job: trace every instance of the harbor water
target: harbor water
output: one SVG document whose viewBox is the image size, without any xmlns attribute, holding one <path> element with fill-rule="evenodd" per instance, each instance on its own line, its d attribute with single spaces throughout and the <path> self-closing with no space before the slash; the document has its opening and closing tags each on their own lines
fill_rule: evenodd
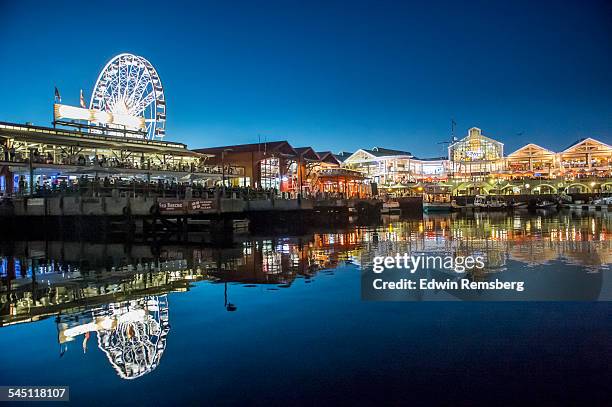
<svg viewBox="0 0 612 407">
<path fill-rule="evenodd" d="M 600 301 L 597 293 L 576 299 L 567 286 L 540 301 L 467 301 L 451 295 L 442 296 L 443 301 L 363 301 L 361 297 L 361 267 L 391 242 L 402 242 L 419 251 L 477 253 L 486 257 L 486 275 L 529 269 L 535 273 L 575 272 L 598 276 L 601 291 L 610 286 L 609 277 L 612 260 L 612 213 L 553 212 L 438 214 L 412 218 L 386 217 L 377 225 L 352 225 L 340 230 L 316 230 L 299 236 L 288 233 L 246 237 L 227 247 L 187 243 L 152 246 L 99 241 L 4 241 L 0 243 L 0 345 L 3 350 L 0 382 L 7 385 L 70 386 L 70 401 L 82 405 L 275 405 L 394 405 L 421 404 L 472 405 L 478 401 L 492 404 L 573 405 L 602 405 L 607 402 L 612 354 L 612 302 Z"/>
</svg>

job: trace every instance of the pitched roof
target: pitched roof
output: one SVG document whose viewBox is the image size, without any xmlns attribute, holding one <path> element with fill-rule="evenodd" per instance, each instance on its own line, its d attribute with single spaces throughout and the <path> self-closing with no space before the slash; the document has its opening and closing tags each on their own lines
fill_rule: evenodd
<svg viewBox="0 0 612 407">
<path fill-rule="evenodd" d="M 587 141 L 591 141 L 596 143 L 601 144 L 607 147 L 611 147 L 609 145 L 605 143 L 590 137 L 585 137 L 587 138 L 582 138 L 576 141 L 563 150 L 563 152 L 565 152 L 582 143 Z"/>
<path fill-rule="evenodd" d="M 298 148 L 294 148 L 294 149 L 299 157 L 305 159 L 305 160 L 318 161 L 320 160 L 320 158 L 314 150 L 310 147 L 296 147 Z"/>
<path fill-rule="evenodd" d="M 350 152 L 343 151 L 337 154 L 334 154 L 334 156 L 339 162 L 343 162 L 354 153 Z"/>
<path fill-rule="evenodd" d="M 587 138 L 582 138 L 574 142 L 567 147 L 562 151 L 564 151 L 568 150 L 577 145 L 587 140 Z"/>
<path fill-rule="evenodd" d="M 517 154 L 523 150 L 524 150 L 530 147 L 534 148 L 538 150 L 541 150 L 548 154 L 555 154 L 554 152 L 538 145 L 534 143 L 530 143 L 521 147 L 515 151 L 508 155 L 508 157 L 510 157 Z"/>
<path fill-rule="evenodd" d="M 327 162 L 325 163 L 340 165 L 340 162 L 331 151 L 325 151 L 321 152 L 317 152 L 316 154 L 318 155 L 321 162 Z"/>
<path fill-rule="evenodd" d="M 473 130 L 476 134 L 477 132 L 477 137 L 480 137 L 487 140 L 500 145 L 504 145 L 504 143 L 486 136 L 483 134 L 481 129 L 476 127 L 471 127 L 473 128 L 468 129 L 468 134 L 464 137 L 459 140 L 454 141 L 449 145 L 449 149 L 456 145 L 463 142 L 467 141 L 471 136 L 472 138 L 472 134 Z"/>
</svg>

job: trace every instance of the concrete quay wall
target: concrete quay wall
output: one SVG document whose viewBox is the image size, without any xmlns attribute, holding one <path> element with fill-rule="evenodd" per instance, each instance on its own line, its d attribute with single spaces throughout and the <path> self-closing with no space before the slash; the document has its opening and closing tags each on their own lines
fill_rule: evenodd
<svg viewBox="0 0 612 407">
<path fill-rule="evenodd" d="M 48 216 L 55 217 L 86 216 L 149 216 L 154 214 L 164 216 L 207 215 L 258 212 L 310 211 L 325 208 L 346 208 L 356 206 L 355 201 L 345 200 L 276 199 L 247 200 L 230 198 L 223 198 L 203 199 L 198 198 L 184 199 L 153 197 L 121 197 L 117 196 L 97 197 L 64 196 L 60 197 L 30 198 L 28 197 L 14 198 L 9 202 L 4 202 L 0 207 L 0 217 Z"/>
</svg>

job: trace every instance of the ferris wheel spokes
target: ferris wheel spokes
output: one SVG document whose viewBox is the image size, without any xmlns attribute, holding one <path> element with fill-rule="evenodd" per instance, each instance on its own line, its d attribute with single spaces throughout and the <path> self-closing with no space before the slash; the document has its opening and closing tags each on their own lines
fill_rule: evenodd
<svg viewBox="0 0 612 407">
<path fill-rule="evenodd" d="M 131 54 L 120 54 L 109 61 L 100 74 L 91 97 L 90 107 L 113 114 L 119 114 L 143 117 L 146 127 L 147 139 L 161 139 L 165 136 L 166 105 L 163 87 L 160 79 L 154 67 L 145 58 Z"/>
</svg>

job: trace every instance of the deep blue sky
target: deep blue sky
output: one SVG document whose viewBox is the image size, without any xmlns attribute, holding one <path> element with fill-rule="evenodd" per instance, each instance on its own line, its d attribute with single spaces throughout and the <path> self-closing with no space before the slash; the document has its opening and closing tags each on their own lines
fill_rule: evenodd
<svg viewBox="0 0 612 407">
<path fill-rule="evenodd" d="M 318 149 L 349 150 L 376 145 L 408 150 L 419 156 L 438 155 L 444 150 L 436 143 L 449 138 L 451 116 L 455 118 L 460 136 L 471 126 L 481 127 L 484 133 L 505 143 L 507 153 L 529 141 L 558 151 L 580 137 L 590 136 L 612 143 L 612 1 L 498 2 L 378 2 L 231 2 L 104 2 L 99 7 L 90 2 L 36 2 L 0 0 L 0 120 L 48 125 L 51 121 L 54 84 L 60 89 L 64 102 L 77 105 L 79 89 L 83 88 L 88 98 L 101 67 L 114 55 L 126 51 L 148 58 L 162 77 L 168 103 L 168 140 L 185 142 L 192 148 L 257 141 L 258 134 L 267 140 L 288 139 L 294 146 L 311 145 Z"/>
</svg>

